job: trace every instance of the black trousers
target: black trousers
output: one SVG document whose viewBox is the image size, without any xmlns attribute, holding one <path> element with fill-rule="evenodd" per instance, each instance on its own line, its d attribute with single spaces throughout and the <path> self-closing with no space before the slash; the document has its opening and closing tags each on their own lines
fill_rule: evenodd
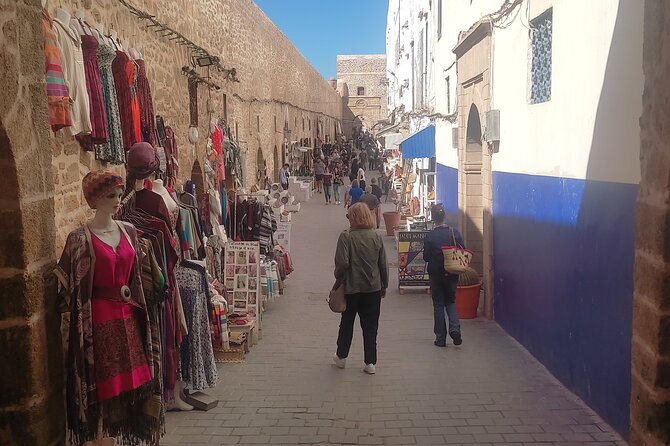
<svg viewBox="0 0 670 446">
<path fill-rule="evenodd" d="M 370 293 L 361 293 L 346 295 L 347 309 L 342 313 L 337 342 L 337 356 L 344 359 L 348 357 L 353 336 L 354 322 L 357 313 L 359 316 L 363 335 L 364 349 L 364 358 L 365 364 L 376 364 L 377 360 L 377 337 L 381 298 L 381 293 L 379 291 Z"/>
</svg>

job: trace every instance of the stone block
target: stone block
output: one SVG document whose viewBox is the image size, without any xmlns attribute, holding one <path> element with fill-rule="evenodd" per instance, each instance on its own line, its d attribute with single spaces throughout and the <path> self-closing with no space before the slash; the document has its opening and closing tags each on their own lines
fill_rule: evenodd
<svg viewBox="0 0 670 446">
<path fill-rule="evenodd" d="M 631 402 L 632 425 L 631 440 L 631 444 L 650 445 L 656 444 L 663 445 L 670 444 L 670 414 L 670 402 L 664 401 L 657 401 L 648 394 L 646 390 L 637 383 L 633 382 L 633 386 Z"/>
<path fill-rule="evenodd" d="M 36 201 L 23 205 L 22 214 L 24 253 L 26 262 L 31 262 L 48 258 L 54 259 L 54 236 L 56 231 L 55 222 L 54 202 L 53 198 L 48 198 L 42 200 Z"/>
<path fill-rule="evenodd" d="M 664 262 L 670 262 L 670 249 L 660 247 L 665 247 L 668 239 L 668 228 L 670 228 L 670 210 L 648 203 L 642 201 L 638 201 L 637 210 L 637 218 L 638 231 L 636 239 L 636 248 L 644 250 L 651 253 L 655 253 L 663 257 Z"/>
<path fill-rule="evenodd" d="M 16 445 L 49 446 L 56 444 L 63 444 L 65 440 L 65 408 L 61 389 L 54 389 L 45 395 L 44 399 L 28 407 L 0 413 L 0 445 Z"/>
<path fill-rule="evenodd" d="M 31 396 L 43 393 L 44 387 L 33 379 L 33 369 L 35 365 L 32 359 L 34 328 L 30 326 L 27 323 L 0 330 L 0 350 L 5 358 L 12 358 L 11 366 L 0 367 L 0 406 L 15 404 Z"/>
<path fill-rule="evenodd" d="M 53 274 L 53 264 L 49 264 L 37 271 L 30 273 L 20 273 L 6 278 L 0 279 L 0 302 L 4 302 L 0 309 L 0 320 L 15 318 L 28 318 L 36 313 L 44 311 L 49 307 L 53 310 L 55 310 L 56 299 L 55 278 Z"/>
<path fill-rule="evenodd" d="M 25 75 L 31 77 L 38 73 L 44 73 L 44 63 L 43 40 L 41 26 L 40 8 L 19 4 L 16 9 L 18 28 L 18 48 L 21 55 L 20 64 L 20 71 Z"/>
<path fill-rule="evenodd" d="M 5 227 L 4 231 L 0 231 L 0 267 L 7 267 L 23 269 L 25 265 L 25 260 L 23 251 L 22 234 L 22 227 L 23 225 L 20 211 L 16 210 L 9 210 L 4 212 L 0 212 L 0 218 Z"/>
</svg>

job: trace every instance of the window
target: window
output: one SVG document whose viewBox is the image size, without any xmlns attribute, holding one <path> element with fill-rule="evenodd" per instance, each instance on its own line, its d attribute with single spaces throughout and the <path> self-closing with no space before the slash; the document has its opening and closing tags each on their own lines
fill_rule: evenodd
<svg viewBox="0 0 670 446">
<path fill-rule="evenodd" d="M 239 126 L 237 122 L 235 124 L 235 133 L 236 141 L 239 142 Z"/>
<path fill-rule="evenodd" d="M 450 85 L 450 78 L 448 75 L 446 78 L 446 93 L 447 109 L 447 113 L 451 113 L 451 104 Z"/>
<path fill-rule="evenodd" d="M 365 87 L 357 87 L 357 95 L 360 96 L 364 96 L 365 94 Z"/>
<path fill-rule="evenodd" d="M 260 115 L 257 115 L 257 132 L 260 132 Z"/>
<path fill-rule="evenodd" d="M 274 131 L 276 132 L 278 131 L 277 124 L 277 117 L 275 114 L 274 119 Z"/>
<path fill-rule="evenodd" d="M 312 128 L 311 124 L 311 120 L 308 120 L 308 130 L 311 131 L 311 126 Z"/>
<path fill-rule="evenodd" d="M 302 130 L 305 131 L 305 120 L 306 119 L 302 118 Z"/>
<path fill-rule="evenodd" d="M 551 99 L 552 48 L 552 22 L 553 10 L 550 9 L 531 21 L 530 42 L 531 46 L 530 91 L 530 102 L 534 104 L 546 102 Z"/>
<path fill-rule="evenodd" d="M 442 0 L 438 0 L 437 7 L 437 36 L 438 40 L 440 40 L 442 35 Z"/>
</svg>

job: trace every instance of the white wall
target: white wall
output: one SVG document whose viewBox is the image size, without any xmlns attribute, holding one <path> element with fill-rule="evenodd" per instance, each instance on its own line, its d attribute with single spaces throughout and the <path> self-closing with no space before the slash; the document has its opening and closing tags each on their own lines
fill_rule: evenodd
<svg viewBox="0 0 670 446">
<path fill-rule="evenodd" d="M 553 0 L 552 84 L 551 100 L 545 103 L 532 105 L 528 102 L 529 68 L 529 41 L 528 20 L 545 10 L 525 0 L 519 16 L 508 29 L 494 29 L 493 107 L 501 110 L 501 136 L 500 151 L 493 156 L 493 171 L 500 171 L 637 184 L 640 179 L 639 166 L 639 118 L 642 108 L 643 75 L 642 70 L 643 2 L 637 0 L 605 1 Z M 542 8 L 552 1 L 542 0 Z"/>
<path fill-rule="evenodd" d="M 438 40 L 437 29 L 438 0 L 433 0 L 432 9 L 435 16 L 433 20 L 434 58 L 434 96 L 435 112 L 445 115 L 453 113 L 457 110 L 457 90 L 458 82 L 455 62 L 456 56 L 453 51 L 457 44 L 460 32 L 467 30 L 482 17 L 498 9 L 504 0 L 473 0 L 471 5 L 470 0 L 442 0 L 442 29 L 441 38 Z M 436 137 L 437 163 L 458 169 L 458 150 L 452 147 L 452 127 L 458 127 L 458 122 L 452 123 L 445 120 L 436 120 Z M 449 77 L 450 93 L 450 107 L 447 106 L 447 76 Z"/>
</svg>

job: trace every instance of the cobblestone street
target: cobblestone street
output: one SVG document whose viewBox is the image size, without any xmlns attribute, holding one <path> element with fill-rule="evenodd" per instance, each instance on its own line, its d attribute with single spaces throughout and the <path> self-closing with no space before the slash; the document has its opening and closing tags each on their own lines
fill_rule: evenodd
<svg viewBox="0 0 670 446">
<path fill-rule="evenodd" d="M 161 445 L 287 444 L 373 444 L 582 445 L 619 445 L 626 444 L 599 417 L 559 383 L 523 349 L 493 322 L 478 320 L 463 322 L 463 346 L 438 348 L 433 345 L 431 299 L 426 293 L 408 293 L 402 296 L 397 292 L 396 251 L 391 237 L 386 237 L 392 283 L 382 306 L 378 341 L 379 355 L 376 375 L 362 374 L 363 356 L 360 329 L 356 329 L 346 369 L 340 370 L 332 364 L 339 317 L 329 311 L 324 298 L 332 282 L 333 257 L 338 233 L 348 226 L 343 206 L 324 206 L 322 195 L 316 195 L 294 216 L 291 251 L 296 271 L 288 278 L 286 294 L 272 304 L 264 315 L 263 340 L 248 353 L 245 363 L 221 365 L 219 386 L 207 392 L 219 399 L 219 406 L 208 412 L 168 413 L 167 434 Z"/>
</svg>

